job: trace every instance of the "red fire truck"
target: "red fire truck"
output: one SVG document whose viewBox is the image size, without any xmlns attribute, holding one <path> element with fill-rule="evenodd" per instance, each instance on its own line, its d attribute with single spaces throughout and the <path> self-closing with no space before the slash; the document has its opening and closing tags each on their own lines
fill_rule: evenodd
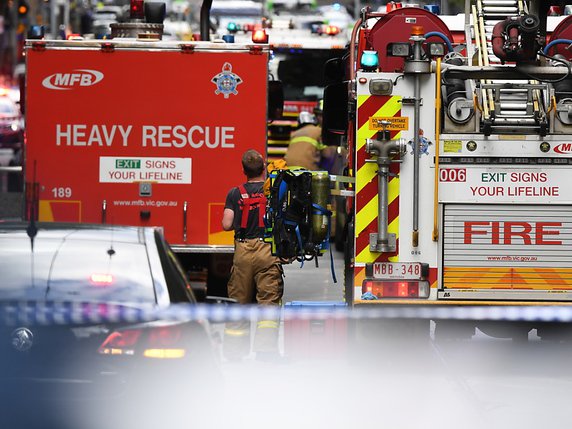
<svg viewBox="0 0 572 429">
<path fill-rule="evenodd" d="M 269 103 L 269 87 L 275 87 L 268 79 L 269 47 L 265 44 L 214 43 L 209 41 L 181 42 L 160 40 L 161 24 L 140 20 L 112 25 L 112 38 L 105 40 L 28 40 L 26 44 L 27 139 L 25 157 L 25 177 L 27 185 L 27 216 L 44 221 L 64 221 L 163 226 L 167 238 L 191 277 L 208 282 L 208 294 L 224 295 L 233 249 L 233 233 L 222 231 L 221 220 L 227 190 L 244 180 L 240 160 L 243 152 L 250 148 L 266 154 L 267 120 L 276 111 L 280 113 L 280 95 Z"/>
<path fill-rule="evenodd" d="M 569 304 L 572 300 L 572 259 L 570 255 L 572 219 L 572 194 L 569 187 L 572 122 L 570 115 L 572 80 L 568 47 L 572 38 L 572 17 L 561 21 L 547 42 L 546 16 L 556 2 L 480 1 L 466 2 L 465 41 L 456 40 L 442 18 L 424 9 L 403 7 L 384 14 L 364 9 L 351 37 L 348 59 L 330 64 L 329 75 L 338 75 L 338 82 L 326 87 L 324 99 L 324 125 L 327 136 L 347 139 L 353 195 L 347 198 L 348 229 L 345 288 L 346 300 L 352 305 L 524 305 Z M 470 320 L 466 328 L 473 329 L 479 322 Z"/>
</svg>

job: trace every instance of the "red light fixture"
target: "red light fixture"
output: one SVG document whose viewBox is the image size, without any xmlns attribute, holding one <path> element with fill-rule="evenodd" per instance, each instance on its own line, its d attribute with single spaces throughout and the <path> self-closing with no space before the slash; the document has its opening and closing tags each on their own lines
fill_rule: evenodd
<svg viewBox="0 0 572 429">
<path fill-rule="evenodd" d="M 99 353 L 107 355 L 134 355 L 135 346 L 141 334 L 141 330 L 125 330 L 123 331 L 116 331 L 110 334 L 99 348 Z"/>
<path fill-rule="evenodd" d="M 110 274 L 98 273 L 95 273 L 91 274 L 90 279 L 91 283 L 97 286 L 108 286 L 112 284 L 114 280 L 112 275 Z"/>
<path fill-rule="evenodd" d="M 332 36 L 334 36 L 340 33 L 340 29 L 338 26 L 332 25 L 327 25 L 325 31 L 326 34 Z"/>
<path fill-rule="evenodd" d="M 144 8 L 144 0 L 131 0 L 130 3 L 130 18 L 133 19 L 144 19 L 145 15 Z"/>
<path fill-rule="evenodd" d="M 400 8 L 403 6 L 401 2 L 388 2 L 386 6 L 386 13 Z"/>
<path fill-rule="evenodd" d="M 428 282 L 424 281 L 401 280 L 393 281 L 373 280 L 367 279 L 362 282 L 362 293 L 368 292 L 374 295 L 378 298 L 428 298 L 429 294 L 429 287 Z"/>
<path fill-rule="evenodd" d="M 99 353 L 105 355 L 128 356 L 141 355 L 146 358 L 159 359 L 177 359 L 184 358 L 187 352 L 183 345 L 183 332 L 181 326 L 165 326 L 151 329 L 131 329 L 114 331 L 110 334 L 98 349 Z"/>
</svg>

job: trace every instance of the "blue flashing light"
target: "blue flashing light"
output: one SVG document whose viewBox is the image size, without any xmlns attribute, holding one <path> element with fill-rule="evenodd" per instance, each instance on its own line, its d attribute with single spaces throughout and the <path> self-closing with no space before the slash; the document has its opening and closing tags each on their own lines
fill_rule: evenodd
<svg viewBox="0 0 572 429">
<path fill-rule="evenodd" d="M 438 5 L 425 5 L 424 8 L 428 11 L 436 15 L 440 15 L 440 6 Z"/>
<path fill-rule="evenodd" d="M 334 3 L 332 6 L 334 10 L 341 10 L 342 7 L 340 3 Z"/>
<path fill-rule="evenodd" d="M 234 22 L 229 22 L 227 25 L 227 31 L 229 31 L 231 33 L 237 32 L 238 30 L 238 25 Z"/>
<path fill-rule="evenodd" d="M 364 50 L 362 54 L 361 59 L 361 65 L 363 69 L 369 70 L 376 69 L 379 65 L 379 60 L 377 51 Z"/>
</svg>

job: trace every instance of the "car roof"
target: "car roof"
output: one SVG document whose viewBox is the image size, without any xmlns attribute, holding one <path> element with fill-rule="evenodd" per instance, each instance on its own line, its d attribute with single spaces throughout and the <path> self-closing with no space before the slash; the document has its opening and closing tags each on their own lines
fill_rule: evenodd
<svg viewBox="0 0 572 429">
<path fill-rule="evenodd" d="M 98 241 L 102 241 L 109 240 L 105 232 L 116 234 L 113 239 L 128 242 L 137 243 L 141 241 L 141 234 L 145 231 L 151 231 L 160 230 L 160 228 L 154 227 L 141 227 L 105 224 L 78 223 L 58 222 L 37 222 L 33 225 L 39 230 L 49 232 L 52 237 L 63 236 L 68 236 L 73 239 L 88 239 Z M 0 221 L 0 234 L 13 232 L 26 231 L 31 224 L 29 222 L 6 220 L 8 221 Z"/>
<path fill-rule="evenodd" d="M 161 232 L 159 227 L 142 227 L 99 224 L 40 222 L 32 224 L 21 221 L 0 221 L 0 247 L 9 259 L 3 262 L 13 261 L 18 268 L 12 272 L 6 282 L 0 285 L 0 290 L 4 288 L 4 297 L 17 296 L 23 289 L 29 299 L 38 299 L 37 291 L 28 285 L 52 285 L 52 296 L 58 299 L 69 297 L 75 299 L 69 292 L 78 296 L 90 274 L 109 272 L 114 276 L 114 288 L 100 291 L 90 290 L 86 296 L 99 299 L 112 299 L 120 302 L 155 302 L 160 306 L 169 305 L 168 289 L 158 253 L 154 251 L 149 252 L 150 246 L 159 250 L 156 241 L 156 233 Z M 25 278 L 25 267 L 31 267 L 33 275 L 32 280 Z M 29 240 L 30 246 L 24 245 Z M 133 290 L 136 295 L 129 295 Z"/>
</svg>

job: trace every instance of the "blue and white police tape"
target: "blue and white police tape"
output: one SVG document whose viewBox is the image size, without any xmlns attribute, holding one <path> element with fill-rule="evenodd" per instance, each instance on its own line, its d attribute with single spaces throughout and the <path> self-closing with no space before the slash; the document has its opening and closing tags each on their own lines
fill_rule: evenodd
<svg viewBox="0 0 572 429">
<path fill-rule="evenodd" d="M 99 303 L 63 302 L 44 302 L 26 301 L 0 303 L 0 324 L 9 326 L 18 325 L 77 325 L 111 323 L 135 323 L 159 320 L 182 321 L 208 321 L 214 323 L 220 323 L 244 320 L 306 320 L 331 318 L 352 320 L 373 319 L 417 319 L 440 320 L 465 320 L 527 322 L 543 322 L 566 323 L 572 322 L 572 306 L 561 305 L 505 306 L 474 306 L 378 305 L 370 307 L 358 307 L 350 308 L 344 305 L 330 305 L 326 302 L 279 306 L 188 304 L 176 304 L 163 309 L 150 306 Z"/>
</svg>

